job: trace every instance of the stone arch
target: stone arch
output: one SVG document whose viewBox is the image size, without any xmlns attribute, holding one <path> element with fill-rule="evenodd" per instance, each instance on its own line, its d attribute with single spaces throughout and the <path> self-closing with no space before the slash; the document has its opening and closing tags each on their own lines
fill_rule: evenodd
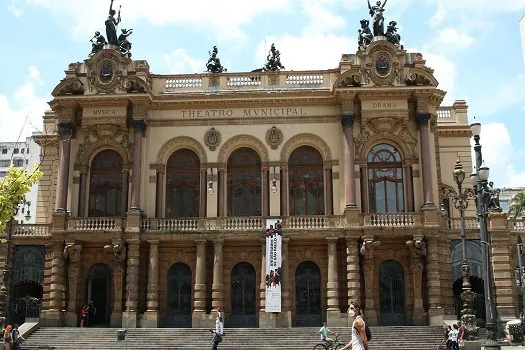
<svg viewBox="0 0 525 350">
<path fill-rule="evenodd" d="M 402 162 L 403 162 L 409 159 L 416 159 L 415 155 L 412 149 L 407 146 L 405 142 L 394 135 L 384 136 L 386 135 L 372 135 L 365 143 L 361 148 L 361 151 L 359 155 L 359 158 L 366 162 L 368 154 L 373 147 L 379 144 L 389 144 L 395 147 L 400 153 Z"/>
<path fill-rule="evenodd" d="M 264 143 L 257 138 L 253 136 L 249 135 L 238 135 L 233 137 L 226 141 L 219 151 L 217 160 L 219 164 L 225 164 L 233 151 L 237 149 L 242 147 L 246 147 L 254 149 L 258 154 L 261 159 L 262 163 L 269 163 L 269 153 Z"/>
<path fill-rule="evenodd" d="M 122 157 L 123 161 L 123 166 L 126 167 L 131 165 L 131 152 L 128 150 L 121 144 L 115 141 L 101 140 L 90 145 L 86 148 L 81 148 L 77 151 L 76 166 L 77 167 L 89 168 L 93 160 L 97 154 L 104 150 L 112 150 L 118 153 Z"/>
<path fill-rule="evenodd" d="M 313 147 L 319 151 L 323 159 L 324 163 L 331 161 L 332 159 L 331 151 L 327 143 L 320 137 L 314 134 L 308 133 L 303 133 L 294 136 L 287 141 L 284 145 L 282 149 L 280 159 L 282 163 L 287 163 L 288 159 L 291 154 L 297 147 L 302 146 L 309 146 Z"/>
<path fill-rule="evenodd" d="M 333 85 L 333 89 L 341 88 L 346 87 L 360 87 L 363 83 L 363 81 L 361 73 L 358 69 L 350 69 L 342 74 L 338 77 Z"/>
<path fill-rule="evenodd" d="M 176 151 L 180 149 L 186 148 L 191 150 L 196 153 L 200 160 L 201 164 L 207 163 L 207 157 L 206 152 L 202 144 L 193 138 L 185 136 L 180 136 L 171 139 L 162 145 L 162 146 L 157 154 L 156 161 L 157 164 L 167 164 L 168 159 L 171 154 Z"/>
<path fill-rule="evenodd" d="M 405 81 L 406 85 L 417 86 L 437 86 L 438 82 L 436 78 L 430 73 L 422 68 L 418 68 L 412 67 L 408 72 L 407 76 Z"/>
<path fill-rule="evenodd" d="M 54 89 L 51 94 L 55 97 L 57 96 L 76 95 L 83 95 L 85 91 L 84 85 L 79 78 L 73 77 L 75 78 L 68 78 L 61 81 Z"/>
</svg>

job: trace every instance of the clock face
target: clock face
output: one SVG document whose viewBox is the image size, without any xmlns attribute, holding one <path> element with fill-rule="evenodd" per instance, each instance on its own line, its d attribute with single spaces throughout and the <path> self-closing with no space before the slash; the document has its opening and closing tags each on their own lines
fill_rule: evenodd
<svg viewBox="0 0 525 350">
<path fill-rule="evenodd" d="M 112 62 L 103 62 L 100 67 L 99 76 L 100 81 L 103 83 L 108 83 L 112 80 L 113 74 L 113 67 L 111 63 Z"/>
<path fill-rule="evenodd" d="M 381 76 L 384 76 L 388 74 L 390 66 L 387 58 L 383 56 L 380 57 L 379 56 L 376 62 L 376 69 L 377 73 Z"/>
</svg>

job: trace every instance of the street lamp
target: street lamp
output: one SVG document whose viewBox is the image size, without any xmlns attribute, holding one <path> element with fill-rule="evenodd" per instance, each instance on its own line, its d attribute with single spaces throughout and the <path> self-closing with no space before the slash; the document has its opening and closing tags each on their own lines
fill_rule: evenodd
<svg viewBox="0 0 525 350">
<path fill-rule="evenodd" d="M 517 247 L 518 265 L 518 270 L 516 274 L 516 282 L 519 289 L 522 295 L 522 308 L 520 312 L 520 319 L 523 323 L 525 315 L 525 285 L 523 265 L 522 258 L 523 250 L 523 245 L 522 241 L 521 236 L 518 235 L 518 241 L 516 247 Z"/>
<path fill-rule="evenodd" d="M 497 350 L 501 349 L 497 342 L 497 327 L 495 321 L 495 315 L 492 294 L 492 284 L 489 248 L 490 243 L 487 230 L 487 221 L 486 216 L 489 211 L 502 211 L 499 207 L 499 191 L 488 187 L 487 184 L 490 173 L 490 169 L 483 164 L 480 140 L 481 124 L 476 122 L 470 125 L 470 129 L 472 133 L 475 143 L 474 147 L 476 164 L 475 171 L 471 176 L 476 194 L 477 213 L 480 231 L 480 238 L 482 249 L 482 257 L 484 285 L 486 320 L 487 338 L 484 345 L 486 350 Z"/>
<path fill-rule="evenodd" d="M 469 204 L 469 200 L 475 198 L 475 191 L 471 188 L 463 188 L 462 185 L 465 178 L 465 172 L 459 159 L 454 166 L 453 177 L 457 187 L 457 191 L 451 188 L 445 188 L 443 191 L 443 196 L 451 199 L 455 208 L 460 212 L 460 231 L 461 237 L 462 259 L 461 271 L 462 273 L 462 290 L 461 297 L 462 301 L 461 318 L 462 322 L 465 327 L 465 340 L 474 340 L 478 339 L 478 328 L 476 322 L 476 317 L 472 307 L 476 294 L 471 290 L 469 270 L 469 262 L 467 257 L 466 246 L 465 219 L 465 212 Z M 447 215 L 443 204 L 441 211 Z"/>
</svg>

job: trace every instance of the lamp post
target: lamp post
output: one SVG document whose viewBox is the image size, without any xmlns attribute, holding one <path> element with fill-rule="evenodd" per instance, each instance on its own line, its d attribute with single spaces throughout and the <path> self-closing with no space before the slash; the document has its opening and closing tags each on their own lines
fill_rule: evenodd
<svg viewBox="0 0 525 350">
<path fill-rule="evenodd" d="M 462 184 L 465 178 L 465 172 L 459 159 L 454 166 L 453 177 L 457 187 L 457 191 L 450 188 L 445 188 L 443 192 L 443 196 L 451 199 L 455 208 L 460 212 L 460 231 L 461 237 L 462 259 L 461 271 L 462 279 L 462 290 L 461 297 L 462 301 L 461 318 L 462 322 L 465 327 L 465 340 L 478 340 L 478 329 L 474 312 L 472 307 L 476 294 L 471 290 L 469 270 L 469 262 L 467 257 L 466 246 L 465 219 L 465 212 L 469 204 L 469 200 L 475 198 L 475 191 L 471 188 L 463 188 Z M 442 206 L 442 212 L 446 213 L 446 209 Z"/>
<path fill-rule="evenodd" d="M 489 250 L 490 241 L 487 230 L 487 221 L 486 217 L 489 210 L 502 211 L 499 207 L 499 191 L 492 190 L 487 185 L 490 172 L 490 169 L 483 164 L 482 154 L 480 140 L 481 124 L 476 122 L 470 125 L 470 129 L 472 133 L 475 143 L 474 147 L 476 164 L 475 171 L 471 176 L 475 185 L 478 222 L 480 230 L 480 238 L 482 249 L 482 260 L 483 268 L 486 320 L 487 338 L 484 345 L 486 350 L 499 350 L 501 348 L 497 342 L 497 326 L 495 322 L 495 312 L 493 302 L 493 298 L 491 268 Z"/>
<path fill-rule="evenodd" d="M 523 265 L 522 257 L 523 251 L 523 245 L 522 241 L 521 236 L 518 235 L 518 241 L 516 247 L 517 247 L 518 265 L 518 270 L 516 278 L 517 285 L 522 295 L 522 308 L 520 312 L 520 319 L 523 323 L 525 316 L 525 285 Z"/>
</svg>

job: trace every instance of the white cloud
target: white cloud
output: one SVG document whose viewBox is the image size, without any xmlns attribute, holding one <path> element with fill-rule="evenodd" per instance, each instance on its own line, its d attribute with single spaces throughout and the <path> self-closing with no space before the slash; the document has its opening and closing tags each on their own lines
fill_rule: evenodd
<svg viewBox="0 0 525 350">
<path fill-rule="evenodd" d="M 443 7 L 438 5 L 438 8 L 434 15 L 430 18 L 429 23 L 431 27 L 435 27 L 442 23 L 446 18 L 448 14 L 446 9 Z"/>
<path fill-rule="evenodd" d="M 116 10 L 122 5 L 121 13 L 124 25 L 130 27 L 135 21 L 143 19 L 148 21 L 157 26 L 176 23 L 183 24 L 189 24 L 218 33 L 219 38 L 236 40 L 244 37 L 241 27 L 250 22 L 256 17 L 265 13 L 282 12 L 291 4 L 292 0 L 274 0 L 269 6 L 267 1 L 259 0 L 242 1 L 238 0 L 223 0 L 219 1 L 199 0 L 183 1 L 163 0 L 151 1 L 146 3 L 141 0 L 117 0 L 112 7 Z M 105 20 L 109 9 L 107 0 L 74 1 L 74 3 L 69 0 L 18 0 L 28 6 L 40 7 L 52 12 L 54 16 L 68 18 L 68 23 L 72 23 L 72 33 L 76 36 L 86 36 L 97 30 L 103 29 Z"/>
<path fill-rule="evenodd" d="M 20 0 L 8 0 L 9 2 L 8 6 L 7 4 L 8 9 L 15 17 L 19 17 L 22 15 L 23 11 L 20 7 L 20 3 L 19 5 Z"/>
<path fill-rule="evenodd" d="M 187 50 L 183 49 L 177 49 L 172 52 L 164 55 L 163 56 L 168 66 L 170 72 L 173 72 L 173 74 L 178 74 L 200 72 L 206 70 L 205 66 L 205 62 L 195 59 L 189 56 Z"/>
<path fill-rule="evenodd" d="M 525 104 L 525 95 L 523 92 L 523 88 L 525 85 L 525 75 L 521 74 L 515 76 L 512 80 L 500 83 L 496 89 L 487 89 L 485 93 L 487 94 L 476 100 L 477 104 L 476 109 L 483 112 L 483 114 L 487 116 L 496 114 L 500 110 L 516 105 L 520 105 Z"/>
<path fill-rule="evenodd" d="M 337 68 L 340 61 L 342 53 L 352 53 L 356 51 L 356 39 L 350 37 L 327 34 L 307 35 L 296 37 L 288 34 L 278 37 L 271 37 L 267 39 L 267 51 L 272 43 L 275 43 L 276 47 L 281 52 L 281 61 L 287 70 L 311 70 Z M 260 66 L 264 64 L 261 53 L 264 52 L 265 44 L 263 40 L 257 47 L 255 58 L 255 62 Z M 321 56 L 318 52 L 322 52 Z"/>
<path fill-rule="evenodd" d="M 310 22 L 308 26 L 304 30 L 305 33 L 316 34 L 326 33 L 343 28 L 346 24 L 345 19 L 331 10 L 331 7 L 337 3 L 337 1 L 331 0 L 302 0 L 302 7 Z"/>
<path fill-rule="evenodd" d="M 515 164 L 520 164 L 524 150 L 514 149 L 507 127 L 502 123 L 488 123 L 483 125 L 481 135 L 482 152 L 485 163 L 491 169 L 490 177 L 490 181 L 493 181 L 496 187 L 525 187 L 525 171 L 519 171 Z"/>
<path fill-rule="evenodd" d="M 507 0 L 503 1 L 485 0 L 475 0 L 477 1 L 469 0 L 427 0 L 428 2 L 438 4 L 438 10 L 442 8 L 448 11 L 468 11 L 468 17 L 480 12 L 488 14 L 496 12 L 513 12 L 525 9 L 525 0 Z"/>
<path fill-rule="evenodd" d="M 37 96 L 35 92 L 35 85 L 43 83 L 40 77 L 40 73 L 36 67 L 30 65 L 28 74 L 25 83 L 18 87 L 11 98 L 7 96 L 0 94 L 0 141 L 11 142 L 17 141 L 20 134 L 20 140 L 24 140 L 26 136 L 30 136 L 33 131 L 41 131 L 43 127 L 42 118 L 45 110 L 49 109 L 46 97 Z"/>
<path fill-rule="evenodd" d="M 449 28 L 440 29 L 439 34 L 437 39 L 439 43 L 444 45 L 453 46 L 456 48 L 466 48 L 471 45 L 475 40 L 465 32 L 460 32 L 455 28 L 447 27 Z"/>
</svg>

